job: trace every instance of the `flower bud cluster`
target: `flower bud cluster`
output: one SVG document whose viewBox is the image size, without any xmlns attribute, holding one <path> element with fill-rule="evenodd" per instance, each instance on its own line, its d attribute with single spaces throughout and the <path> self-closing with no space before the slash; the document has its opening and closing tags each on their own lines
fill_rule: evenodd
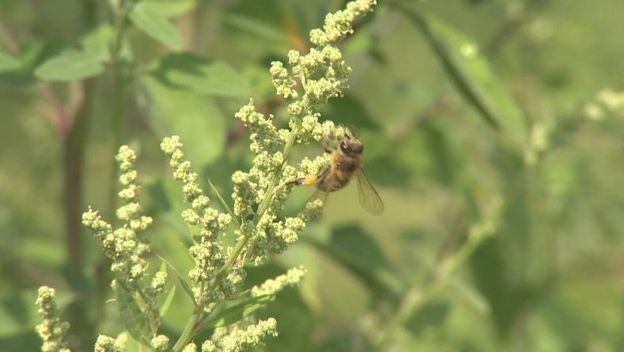
<svg viewBox="0 0 624 352">
<path fill-rule="evenodd" d="M 273 295 L 277 293 L 287 286 L 293 286 L 298 284 L 304 276 L 306 271 L 301 267 L 296 267 L 288 270 L 286 274 L 281 275 L 273 279 L 269 279 L 260 285 L 254 286 L 251 290 L 251 295 L 255 297 L 267 295 Z"/>
<path fill-rule="evenodd" d="M 71 352 L 65 340 L 65 335 L 69 327 L 69 323 L 60 320 L 60 314 L 54 299 L 55 295 L 55 290 L 46 286 L 41 286 L 38 291 L 38 298 L 36 303 L 39 307 L 38 312 L 43 318 L 42 322 L 36 326 L 36 331 L 43 340 L 42 351 L 47 352 Z"/>
<path fill-rule="evenodd" d="M 277 322 L 273 317 L 268 319 L 259 321 L 258 323 L 249 325 L 245 327 L 241 327 L 237 324 L 223 328 L 216 329 L 212 339 L 205 341 L 202 345 L 202 352 L 237 352 L 254 350 L 255 347 L 261 344 L 266 336 L 277 336 Z"/>
<path fill-rule="evenodd" d="M 272 255 L 283 252 L 287 247 L 297 241 L 299 233 L 304 229 L 306 221 L 319 214 L 319 202 L 310 203 L 300 215 L 285 219 L 278 215 L 291 188 L 292 181 L 310 174 L 318 174 L 329 162 L 328 155 L 323 155 L 313 160 L 304 159 L 298 166 L 288 165 L 288 155 L 293 145 L 325 140 L 345 132 L 330 121 L 320 122 L 318 107 L 329 99 L 343 95 L 351 69 L 344 60 L 340 51 L 334 44 L 340 39 L 351 32 L 354 21 L 372 9 L 375 0 L 357 0 L 348 3 L 346 9 L 327 16 L 323 28 L 313 30 L 310 35 L 313 46 L 306 55 L 292 49 L 288 54 L 288 64 L 276 61 L 271 64 L 270 72 L 277 94 L 287 100 L 290 117 L 288 129 L 277 129 L 273 123 L 273 117 L 263 115 L 257 111 L 252 101 L 240 109 L 236 115 L 250 131 L 250 149 L 255 155 L 251 169 L 247 172 L 238 171 L 232 176 L 233 188 L 234 214 L 241 219 L 242 226 L 237 233 L 239 242 L 251 239 L 244 250 L 246 260 L 258 265 L 264 262 Z"/>
<path fill-rule="evenodd" d="M 609 114 L 616 114 L 622 116 L 624 115 L 624 91 L 616 91 L 609 89 L 602 89 L 597 95 L 593 101 L 587 104 L 584 108 L 584 114 L 588 119 L 596 121 L 604 119 Z"/>
<path fill-rule="evenodd" d="M 140 188 L 136 181 L 138 176 L 134 166 L 136 155 L 134 151 L 127 146 L 121 146 L 115 160 L 119 162 L 121 174 L 118 180 L 123 188 L 118 194 L 123 203 L 116 211 L 117 218 L 121 221 L 121 226 L 115 229 L 111 224 L 102 219 L 98 212 L 90 209 L 82 215 L 82 223 L 93 231 L 96 239 L 101 242 L 105 255 L 112 260 L 111 270 L 115 278 L 112 282 L 116 294 L 123 294 L 129 296 L 140 296 L 143 304 L 143 312 L 151 327 L 153 335 L 153 348 L 158 351 L 166 349 L 165 336 L 157 335 L 157 330 L 160 325 L 160 316 L 158 312 L 158 296 L 163 293 L 166 282 L 167 273 L 164 269 L 154 273 L 150 280 L 147 274 L 147 270 L 149 263 L 147 257 L 151 250 L 149 237 L 145 231 L 152 223 L 152 218 L 143 215 L 143 210 L 138 199 Z M 123 339 L 115 340 L 102 334 L 96 342 L 96 351 L 118 351 Z"/>
<path fill-rule="evenodd" d="M 310 40 L 314 46 L 306 55 L 292 49 L 288 54 L 288 68 L 284 63 L 277 61 L 272 63 L 270 71 L 277 94 L 289 101 L 288 112 L 295 117 L 305 117 L 318 118 L 315 107 L 333 97 L 342 96 L 344 90 L 347 86 L 347 81 L 352 69 L 346 64 L 339 49 L 333 45 L 345 36 L 353 32 L 353 23 L 360 17 L 369 12 L 376 3 L 376 0 L 356 0 L 348 3 L 345 9 L 327 15 L 322 29 L 313 29 L 310 33 Z M 296 91 L 299 85 L 300 91 Z"/>
<path fill-rule="evenodd" d="M 175 179 L 181 182 L 185 200 L 191 206 L 182 212 L 182 217 L 187 224 L 199 228 L 199 233 L 189 251 L 195 262 L 195 267 L 189 271 L 189 276 L 194 283 L 193 289 L 196 300 L 202 302 L 208 310 L 217 302 L 230 296 L 236 289 L 241 281 L 238 276 L 227 275 L 222 277 L 218 277 L 221 268 L 225 262 L 225 255 L 222 241 L 220 237 L 232 221 L 231 215 L 223 213 L 209 206 L 210 201 L 201 188 L 198 181 L 198 174 L 192 171 L 190 161 L 186 160 L 182 148 L 182 144 L 178 136 L 173 136 L 164 139 L 160 147 L 170 159 L 170 165 L 174 170 L 173 174 Z M 219 278 L 220 282 L 212 282 Z"/>
<path fill-rule="evenodd" d="M 146 258 L 150 250 L 149 238 L 145 231 L 152 223 L 152 218 L 142 215 L 142 208 L 138 200 L 138 193 L 140 188 L 136 182 L 137 174 L 133 164 L 136 159 L 135 151 L 126 146 L 121 146 L 116 159 L 120 165 L 121 174 L 119 180 L 123 188 L 118 194 L 123 203 L 116 211 L 117 218 L 124 223 L 120 228 L 113 229 L 112 225 L 103 220 L 97 211 L 90 209 L 82 215 L 82 223 L 92 230 L 97 240 L 101 242 L 106 256 L 112 260 L 111 269 L 117 279 L 130 286 L 134 285 L 144 277 L 148 264 Z"/>
</svg>

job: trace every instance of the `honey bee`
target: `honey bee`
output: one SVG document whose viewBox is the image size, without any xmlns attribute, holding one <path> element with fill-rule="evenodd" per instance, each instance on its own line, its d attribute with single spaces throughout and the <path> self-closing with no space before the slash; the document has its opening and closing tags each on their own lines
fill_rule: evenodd
<svg viewBox="0 0 624 352">
<path fill-rule="evenodd" d="M 379 195 L 364 173 L 363 168 L 363 153 L 364 147 L 361 141 L 352 136 L 345 134 L 338 142 L 338 147 L 331 149 L 326 147 L 325 151 L 331 154 L 330 165 L 317 175 L 309 175 L 303 178 L 298 179 L 294 182 L 299 185 L 311 186 L 312 185 L 316 186 L 317 192 L 321 192 L 320 196 L 326 198 L 329 193 L 339 190 L 346 186 L 355 175 L 357 180 L 359 201 L 363 208 L 373 214 L 381 214 L 384 210 L 384 205 Z"/>
</svg>

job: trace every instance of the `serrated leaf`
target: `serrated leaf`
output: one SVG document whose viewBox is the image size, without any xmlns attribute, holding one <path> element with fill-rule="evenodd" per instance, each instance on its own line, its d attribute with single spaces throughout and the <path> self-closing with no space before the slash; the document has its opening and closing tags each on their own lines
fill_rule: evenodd
<svg viewBox="0 0 624 352">
<path fill-rule="evenodd" d="M 157 131 L 161 137 L 172 135 L 179 135 L 184 145 L 184 150 L 196 169 L 198 169 L 215 160 L 223 153 L 226 134 L 225 122 L 221 112 L 214 101 L 203 95 L 190 91 L 182 90 L 169 87 L 152 78 L 147 78 L 145 82 L 149 95 L 151 112 L 150 116 Z"/>
<path fill-rule="evenodd" d="M 96 54 L 84 51 L 70 49 L 63 52 L 49 59 L 39 66 L 35 71 L 35 76 L 41 80 L 52 81 L 70 81 L 79 80 L 95 76 L 103 72 L 104 68 L 101 58 Z"/>
<path fill-rule="evenodd" d="M 259 309 L 263 307 L 274 298 L 274 295 L 262 295 L 264 296 L 251 297 L 247 298 L 227 304 L 225 308 L 219 310 L 215 316 L 208 319 L 206 326 L 215 328 L 227 326 L 237 322 L 248 316 Z"/>
<path fill-rule="evenodd" d="M 114 287 L 115 297 L 116 295 L 116 301 L 121 318 L 127 330 L 133 337 L 139 341 L 146 343 L 151 339 L 149 330 L 149 326 L 145 315 L 140 308 L 132 294 L 127 290 L 123 288 L 119 282 Z"/>
<path fill-rule="evenodd" d="M 179 49 L 182 45 L 182 39 L 174 26 L 169 22 L 165 16 L 158 12 L 157 12 L 144 2 L 140 2 L 131 8 L 129 13 L 129 17 L 133 24 L 140 30 L 149 36 L 170 48 L 175 49 Z"/>
<path fill-rule="evenodd" d="M 19 69 L 21 65 L 20 61 L 9 54 L 4 52 L 0 51 L 0 72 L 14 71 L 15 70 Z"/>
<path fill-rule="evenodd" d="M 230 66 L 222 61 L 207 59 L 188 53 L 174 53 L 164 57 L 157 62 L 155 68 L 150 71 L 151 76 L 167 87 L 188 90 L 202 94 L 223 96 L 230 97 L 247 97 L 251 94 L 249 84 L 245 78 Z"/>
<path fill-rule="evenodd" d="M 159 310 L 159 315 L 162 317 L 166 315 L 172 303 L 175 296 L 176 288 L 176 286 L 172 286 L 166 296 L 165 300 Z"/>
<path fill-rule="evenodd" d="M 378 245 L 369 235 L 357 226 L 344 226 L 333 231 L 330 243 L 323 243 L 316 241 L 309 242 L 317 248 L 348 269 L 358 277 L 370 288 L 372 292 L 379 296 L 384 296 L 399 299 L 403 286 L 401 282 L 392 269 L 388 261 Z"/>
<path fill-rule="evenodd" d="M 441 63 L 444 69 L 459 92 L 487 123 L 495 128 L 503 131 L 519 145 L 523 146 L 527 139 L 527 126 L 522 113 L 507 91 L 502 83 L 495 75 L 488 61 L 480 52 L 476 43 L 463 33 L 429 14 L 423 14 L 398 2 L 397 4 L 420 30 L 423 34 Z"/>
</svg>

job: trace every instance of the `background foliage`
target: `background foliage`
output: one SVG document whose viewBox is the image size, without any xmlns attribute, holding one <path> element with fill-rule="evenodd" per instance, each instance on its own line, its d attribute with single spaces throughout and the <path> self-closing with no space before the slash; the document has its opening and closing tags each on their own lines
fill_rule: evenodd
<svg viewBox="0 0 624 352">
<path fill-rule="evenodd" d="M 271 351 L 439 350 L 616 351 L 624 349 L 623 217 L 622 164 L 623 98 L 604 89 L 620 90 L 624 83 L 624 48 L 618 35 L 624 32 L 624 3 L 618 0 L 589 1 L 539 0 L 467 0 L 418 3 L 383 1 L 352 37 L 341 44 L 353 72 L 348 95 L 331 103 L 323 117 L 355 127 L 366 145 L 366 171 L 386 202 L 386 213 L 371 218 L 355 204 L 355 186 L 331 196 L 323 220 L 310 227 L 299 244 L 266 267 L 250 271 L 250 286 L 300 263 L 309 270 L 301 288 L 284 291 L 263 315 L 277 317 L 280 334 L 266 348 Z M 181 134 L 191 161 L 225 194 L 229 194 L 229 176 L 240 165 L 250 163 L 244 130 L 232 115 L 250 96 L 266 111 L 283 118 L 283 103 L 275 99 L 267 67 L 274 58 L 283 58 L 289 48 L 304 49 L 308 30 L 318 26 L 326 13 L 344 6 L 344 1 L 234 0 L 144 0 L 131 16 L 134 27 L 124 29 L 127 41 L 117 41 L 114 17 L 105 1 L 0 1 L 0 140 L 0 350 L 37 350 L 35 296 L 38 285 L 55 286 L 67 319 L 72 323 L 72 343 L 76 346 L 92 345 L 96 330 L 113 335 L 119 332 L 119 316 L 110 303 L 105 264 L 97 244 L 76 220 L 89 203 L 98 209 L 111 209 L 114 180 L 113 157 L 119 143 L 130 143 L 141 151 L 138 165 L 154 224 L 152 235 L 156 251 L 180 268 L 190 268 L 177 189 L 167 177 L 166 162 L 157 148 L 162 135 Z M 164 325 L 171 335 L 179 334 L 192 307 L 177 293 Z M 289 207 L 301 207 L 311 190 L 297 190 Z M 300 156 L 320 153 L 320 148 L 296 151 Z"/>
</svg>

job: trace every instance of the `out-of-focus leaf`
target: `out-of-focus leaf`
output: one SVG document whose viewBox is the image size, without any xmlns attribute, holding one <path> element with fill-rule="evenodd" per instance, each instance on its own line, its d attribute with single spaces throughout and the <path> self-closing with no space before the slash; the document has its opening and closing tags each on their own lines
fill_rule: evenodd
<svg viewBox="0 0 624 352">
<path fill-rule="evenodd" d="M 24 86 L 36 82 L 37 80 L 33 72 L 36 68 L 49 59 L 59 54 L 64 47 L 63 43 L 52 41 L 34 41 L 28 44 L 15 58 L 20 61 L 20 66 L 16 69 L 2 72 L 0 70 L 0 83 L 12 86 Z"/>
<path fill-rule="evenodd" d="M 203 94 L 231 97 L 248 97 L 250 91 L 249 84 L 244 77 L 226 63 L 216 60 L 207 59 L 188 53 L 176 53 L 165 56 L 157 62 L 156 67 L 150 72 L 152 77 L 159 81 L 162 84 L 172 88 L 188 90 Z"/>
<path fill-rule="evenodd" d="M 206 326 L 215 328 L 227 326 L 237 322 L 261 308 L 262 308 L 275 297 L 272 295 L 265 295 L 261 296 L 245 298 L 244 299 L 226 303 L 224 308 L 218 310 L 218 313 L 213 316 L 208 318 Z"/>
<path fill-rule="evenodd" d="M 416 336 L 418 336 L 423 333 L 427 328 L 435 329 L 445 322 L 450 312 L 450 304 L 444 300 L 437 299 L 435 300 L 431 300 L 427 302 L 419 309 L 406 321 L 405 326 L 408 331 Z"/>
<path fill-rule="evenodd" d="M 197 4 L 197 0 L 144 0 L 144 6 L 150 10 L 168 18 L 176 17 L 181 15 L 193 9 Z"/>
<path fill-rule="evenodd" d="M 21 65 L 20 61 L 9 54 L 4 52 L 0 51 L 0 72 L 11 71 L 13 71 L 19 69 Z"/>
<path fill-rule="evenodd" d="M 149 36 L 170 48 L 175 49 L 181 48 L 182 44 L 182 39 L 174 26 L 169 22 L 165 16 L 149 6 L 146 2 L 140 2 L 133 6 L 129 13 L 129 18 L 136 27 Z"/>
<path fill-rule="evenodd" d="M 146 316 L 142 311 L 132 294 L 125 289 L 118 283 L 114 288 L 116 303 L 118 306 L 121 319 L 128 332 L 137 340 L 148 344 L 151 339 L 148 323 L 146 319 Z"/>
<path fill-rule="evenodd" d="M 479 49 L 475 42 L 459 31 L 430 15 L 419 12 L 399 2 L 396 3 L 421 31 L 437 56 L 452 82 L 463 96 L 479 113 L 482 118 L 490 125 L 505 132 L 518 146 L 523 146 L 527 138 L 527 127 L 522 113 L 508 93 L 503 85 L 493 72 L 487 59 L 479 53 Z"/>
<path fill-rule="evenodd" d="M 25 330 L 19 333 L 9 335 L 0 337 L 0 351 L 39 351 L 41 348 L 41 342 L 40 338 L 34 331 L 31 326 L 31 329 Z"/>
<path fill-rule="evenodd" d="M 79 80 L 95 76 L 103 72 L 104 68 L 101 57 L 97 54 L 84 51 L 75 50 L 67 50 L 53 57 L 46 61 L 35 70 L 35 76 L 41 80 L 52 81 L 70 81 Z"/>
<path fill-rule="evenodd" d="M 29 290 L 27 291 L 20 291 L 3 297 L 0 301 L 0 340 L 15 335 L 26 332 L 32 329 L 41 319 L 37 312 L 37 308 L 34 303 L 37 298 L 36 290 Z M 60 302 L 57 297 L 57 302 Z"/>
<path fill-rule="evenodd" d="M 325 243 L 315 240 L 309 240 L 308 242 L 321 251 L 348 269 L 364 282 L 375 295 L 383 297 L 395 298 L 399 298 L 404 286 L 395 273 L 389 262 L 374 239 L 358 226 L 349 225 L 338 228 L 333 232 L 329 243 Z"/>
<path fill-rule="evenodd" d="M 147 78 L 145 82 L 149 95 L 151 112 L 150 116 L 157 131 L 161 137 L 172 135 L 179 135 L 184 146 L 184 151 L 197 169 L 217 159 L 222 153 L 224 149 L 226 131 L 224 119 L 221 112 L 213 100 L 203 95 L 190 91 L 172 88 L 152 78 Z"/>
<path fill-rule="evenodd" d="M 170 307 L 174 297 L 175 297 L 176 287 L 177 286 L 172 286 L 169 291 L 164 301 L 159 310 L 159 314 L 161 317 L 166 315 Z"/>
<path fill-rule="evenodd" d="M 378 130 L 380 127 L 378 123 L 374 120 L 366 110 L 366 109 L 357 99 L 352 96 L 347 94 L 339 99 L 330 100 L 328 108 L 324 115 L 324 117 L 337 123 L 355 129 L 373 129 Z M 357 130 L 354 131 L 357 135 Z"/>
<path fill-rule="evenodd" d="M 83 36 L 81 40 L 81 45 L 85 51 L 98 58 L 100 62 L 106 61 L 110 59 L 110 49 L 115 36 L 114 30 L 111 25 L 105 24 L 97 27 Z"/>
<path fill-rule="evenodd" d="M 235 28 L 239 30 L 261 38 L 262 40 L 270 42 L 282 48 L 289 48 L 289 42 L 286 34 L 278 29 L 278 28 L 251 17 L 234 14 L 228 14 L 224 20 L 226 25 Z"/>
</svg>

